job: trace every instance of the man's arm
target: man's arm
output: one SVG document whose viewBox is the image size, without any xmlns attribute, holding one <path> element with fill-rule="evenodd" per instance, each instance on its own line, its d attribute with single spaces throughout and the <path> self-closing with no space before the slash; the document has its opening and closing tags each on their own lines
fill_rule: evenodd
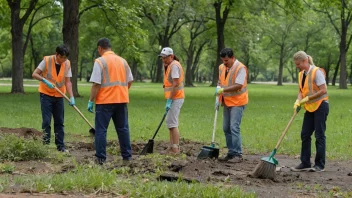
<svg viewBox="0 0 352 198">
<path fill-rule="evenodd" d="M 177 88 L 180 84 L 181 83 L 179 78 L 173 78 L 173 82 L 172 89 L 171 93 L 170 98 L 171 99 L 173 100 L 175 95 L 176 95 Z"/>
<path fill-rule="evenodd" d="M 100 89 L 101 85 L 96 83 L 93 83 L 91 90 L 91 92 L 89 100 L 91 101 L 95 101 L 97 95 Z"/>
<path fill-rule="evenodd" d="M 39 68 L 36 68 L 32 74 L 32 76 L 33 78 L 38 80 L 41 81 L 42 81 L 43 77 L 41 76 L 42 72 Z"/>
<path fill-rule="evenodd" d="M 74 98 L 72 88 L 72 84 L 70 80 L 70 77 L 65 77 L 65 82 L 66 90 L 68 93 L 71 99 L 73 96 Z"/>
</svg>

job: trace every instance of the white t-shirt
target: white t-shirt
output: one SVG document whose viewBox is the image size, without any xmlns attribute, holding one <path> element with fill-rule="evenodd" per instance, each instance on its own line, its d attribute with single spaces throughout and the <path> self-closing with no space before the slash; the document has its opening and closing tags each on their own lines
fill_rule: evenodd
<svg viewBox="0 0 352 198">
<path fill-rule="evenodd" d="M 320 85 L 326 84 L 325 78 L 323 73 L 319 68 L 316 72 L 315 82 L 317 86 L 322 86 Z M 312 69 L 313 66 L 311 64 L 310 67 L 307 73 L 306 74 L 306 75 L 310 73 Z"/>
<path fill-rule="evenodd" d="M 37 68 L 42 71 L 44 71 L 46 68 L 46 64 L 44 60 L 42 60 L 38 66 Z M 72 75 L 71 66 L 69 70 L 68 71 L 68 72 L 65 77 L 72 77 Z M 56 62 L 56 57 L 55 60 L 55 64 L 59 64 Z"/>
<path fill-rule="evenodd" d="M 181 74 L 180 68 L 175 64 L 172 64 L 171 67 L 171 75 L 172 79 L 176 79 L 180 78 Z"/>
<path fill-rule="evenodd" d="M 95 82 L 93 83 L 101 84 L 102 80 L 102 71 L 103 71 L 101 67 L 98 62 L 94 62 L 93 71 L 91 75 L 90 82 Z M 130 68 L 126 60 L 127 68 L 127 82 L 129 82 L 133 81 L 133 76 L 131 72 Z"/>
</svg>

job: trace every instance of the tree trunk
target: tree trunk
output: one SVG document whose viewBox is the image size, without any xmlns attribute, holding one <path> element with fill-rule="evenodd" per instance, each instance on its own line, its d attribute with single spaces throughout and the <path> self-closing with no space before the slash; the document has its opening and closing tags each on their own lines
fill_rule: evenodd
<svg viewBox="0 0 352 198">
<path fill-rule="evenodd" d="M 281 86 L 282 84 L 283 86 L 283 74 L 284 60 L 283 62 L 284 56 L 284 45 L 281 45 L 280 48 L 280 57 L 279 68 L 279 72 L 277 85 Z"/>
<path fill-rule="evenodd" d="M 332 81 L 332 86 L 335 86 L 337 76 L 339 69 L 341 58 L 341 56 L 340 56 L 335 68 L 335 69 Z"/>
<path fill-rule="evenodd" d="M 64 7 L 63 20 L 63 30 L 62 28 L 63 38 L 64 44 L 68 46 L 69 48 L 70 54 L 69 59 L 71 63 L 72 76 L 71 80 L 72 84 L 72 90 L 75 97 L 79 97 L 77 82 L 78 66 L 78 41 L 79 11 L 79 0 L 63 0 Z"/>
<path fill-rule="evenodd" d="M 222 16 L 223 16 L 221 19 L 221 6 L 222 2 L 220 1 L 218 1 L 214 3 L 214 6 L 216 14 L 217 37 L 217 53 L 216 62 L 213 68 L 213 76 L 211 86 L 216 86 L 218 82 L 219 76 L 219 72 L 218 67 L 221 63 L 221 59 L 219 55 L 222 49 L 226 47 L 225 46 L 224 40 L 225 42 L 224 35 L 224 29 L 227 17 L 229 12 L 229 8 L 227 6 L 224 10 Z"/>
<path fill-rule="evenodd" d="M 191 43 L 188 50 L 187 58 L 186 65 L 187 63 L 186 70 L 186 74 L 185 85 L 189 87 L 193 87 L 194 86 L 193 83 L 193 78 L 192 67 L 193 63 L 194 51 L 195 50 L 192 43 Z"/>
<path fill-rule="evenodd" d="M 347 89 L 347 79 L 346 60 L 346 47 L 347 29 L 346 22 L 343 17 L 342 19 L 341 17 L 342 27 L 341 35 L 340 48 L 340 56 L 341 60 L 340 65 L 340 71 L 339 88 L 342 89 Z"/>
</svg>

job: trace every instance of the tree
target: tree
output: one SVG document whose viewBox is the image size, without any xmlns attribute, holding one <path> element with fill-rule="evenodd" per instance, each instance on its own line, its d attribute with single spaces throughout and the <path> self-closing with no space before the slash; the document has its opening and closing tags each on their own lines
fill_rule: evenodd
<svg viewBox="0 0 352 198">
<path fill-rule="evenodd" d="M 30 0 L 28 7 L 21 18 L 21 0 L 7 0 L 9 6 L 11 10 L 11 33 L 12 39 L 11 37 L 12 45 L 12 86 L 11 93 L 24 93 L 23 80 L 23 72 L 24 68 L 23 64 L 24 58 L 24 51 L 25 49 L 23 45 L 23 28 L 25 23 L 34 9 L 38 1 L 39 0 Z"/>
<path fill-rule="evenodd" d="M 340 65 L 340 70 L 339 89 L 347 89 L 347 66 L 346 57 L 349 46 L 352 40 L 352 33 L 348 39 L 348 30 L 352 20 L 352 4 L 350 1 L 342 0 L 328 0 L 320 1 L 318 6 L 316 6 L 312 3 L 309 3 L 305 0 L 304 2 L 310 7 L 316 11 L 325 14 L 328 18 L 331 24 L 334 28 L 337 33 L 340 37 L 340 42 L 339 46 L 340 54 L 340 64 L 337 64 L 335 71 L 336 75 Z M 334 19 L 338 17 L 340 21 L 340 29 L 336 19 Z M 336 77 L 334 75 L 333 84 L 334 86 Z M 339 13 L 339 16 L 336 14 Z"/>
</svg>

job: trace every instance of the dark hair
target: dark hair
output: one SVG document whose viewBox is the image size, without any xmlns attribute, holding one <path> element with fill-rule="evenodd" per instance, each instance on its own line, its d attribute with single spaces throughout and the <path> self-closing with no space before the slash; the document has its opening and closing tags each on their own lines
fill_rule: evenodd
<svg viewBox="0 0 352 198">
<path fill-rule="evenodd" d="M 179 61 L 179 59 L 175 54 L 174 56 L 174 60 Z"/>
<path fill-rule="evenodd" d="M 106 38 L 102 38 L 98 40 L 97 46 L 99 46 L 104 49 L 112 48 L 111 47 L 110 40 Z"/>
<path fill-rule="evenodd" d="M 220 53 L 220 57 L 223 58 L 227 57 L 230 58 L 234 56 L 233 50 L 230 48 L 226 48 L 222 49 Z"/>
<path fill-rule="evenodd" d="M 56 53 L 61 54 L 59 55 L 64 56 L 68 57 L 69 55 L 69 50 L 67 46 L 63 44 L 62 45 L 58 45 L 56 48 Z"/>
</svg>

